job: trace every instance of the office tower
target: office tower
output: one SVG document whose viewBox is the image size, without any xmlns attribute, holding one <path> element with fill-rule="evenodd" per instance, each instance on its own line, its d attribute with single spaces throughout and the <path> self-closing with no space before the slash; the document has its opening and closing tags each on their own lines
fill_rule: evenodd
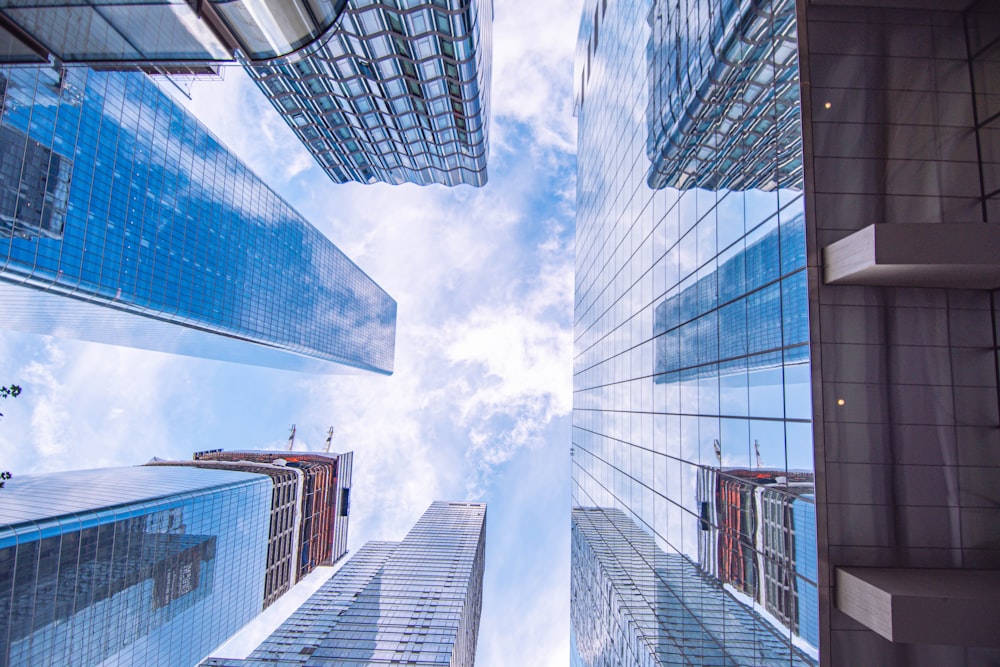
<svg viewBox="0 0 1000 667">
<path fill-rule="evenodd" d="M 0 505 L 0 665 L 194 664 L 260 612 L 261 607 L 272 483 L 268 476 L 221 470 L 140 466 L 17 476 L 5 484 Z"/>
<path fill-rule="evenodd" d="M 247 71 L 325 171 L 337 184 L 349 181 L 456 185 L 462 183 L 478 186 L 486 184 L 491 56 L 492 2 L 485 0 L 393 0 L 376 4 L 353 0 L 323 43 L 294 62 L 283 61 L 247 66 Z"/>
<path fill-rule="evenodd" d="M 263 609 L 269 606 L 318 565 L 331 565 L 346 554 L 351 476 L 353 453 L 334 454 L 259 452 L 225 452 L 221 449 L 194 453 L 193 461 L 170 461 L 155 459 L 147 464 L 158 466 L 189 466 L 199 468 L 233 470 L 268 475 L 273 482 L 263 603 Z"/>
<path fill-rule="evenodd" d="M 588 0 L 581 24 L 575 80 L 579 123 L 573 458 L 573 660 L 578 665 L 684 664 L 969 665 L 996 661 L 1000 582 L 997 371 L 1000 226 L 998 62 L 1000 15 L 994 2 L 956 2 L 936 9 L 925 3 L 703 0 L 638 4 Z"/>
<path fill-rule="evenodd" d="M 218 63 L 239 61 L 330 177 L 339 184 L 349 181 L 483 186 L 486 182 L 491 54 L 492 2 L 485 0 L 394 0 L 376 5 L 358 0 L 280 0 L 155 4 L 135 2 L 90 2 L 79 5 L 53 5 L 35 0 L 14 0 L 0 7 L 0 63 L 82 62 L 96 67 L 181 75 L 216 73 Z"/>
<path fill-rule="evenodd" d="M 213 63 L 232 62 L 238 57 L 249 62 L 291 55 L 323 39 L 345 8 L 346 0 L 238 0 L 202 2 L 170 2 L 154 3 L 138 1 L 96 0 L 80 3 L 54 4 L 37 0 L 7 0 L 0 9 L 0 63 L 37 63 L 60 62 L 168 73 L 206 73 Z"/>
<path fill-rule="evenodd" d="M 21 67 L 0 69 L 3 110 L 0 119 L 0 206 L 0 258 L 0 299 L 5 304 L 3 326 L 35 332 L 289 369 L 334 372 L 342 365 L 384 373 L 392 372 L 396 304 L 383 290 L 224 147 L 195 118 L 160 91 L 150 79 L 139 72 L 99 72 L 82 68 Z"/>
<path fill-rule="evenodd" d="M 296 561 L 293 582 L 305 576 L 318 565 L 330 565 L 341 559 L 347 552 L 347 541 L 353 456 L 352 452 L 339 453 L 212 450 L 194 453 L 195 462 L 269 463 L 296 470 L 301 476 L 298 506 L 301 516 L 295 552 Z"/>
<path fill-rule="evenodd" d="M 266 667 L 272 665 L 380 665 L 385 664 L 474 666 L 481 604 L 485 551 L 485 503 L 455 503 L 438 501 L 432 504 L 402 542 L 369 542 L 344 564 L 314 595 L 245 659 L 209 658 L 201 664 L 207 667 Z"/>
</svg>

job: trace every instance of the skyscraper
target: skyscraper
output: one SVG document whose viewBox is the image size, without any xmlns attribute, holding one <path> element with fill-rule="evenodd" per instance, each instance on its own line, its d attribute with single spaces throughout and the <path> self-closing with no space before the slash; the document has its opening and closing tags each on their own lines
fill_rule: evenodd
<svg viewBox="0 0 1000 667">
<path fill-rule="evenodd" d="M 98 72 L 82 68 L 21 67 L 0 69 L 3 110 L 0 120 L 0 259 L 0 297 L 4 304 L 4 326 L 41 333 L 293 369 L 332 372 L 342 365 L 385 373 L 392 372 L 396 304 L 374 281 L 261 181 L 196 120 L 139 72 Z"/>
<path fill-rule="evenodd" d="M 155 459 L 147 464 L 158 466 L 189 466 L 199 468 L 229 470 L 268 475 L 273 481 L 263 602 L 265 609 L 283 595 L 300 579 L 319 565 L 331 565 L 346 554 L 352 464 L 353 454 L 349 452 L 341 454 L 289 453 L 260 451 L 232 452 L 210 450 L 195 453 L 192 461 L 170 461 Z"/>
<path fill-rule="evenodd" d="M 345 7 L 347 0 L 232 0 L 191 3 L 103 0 L 57 5 L 37 0 L 7 0 L 0 9 L 0 63 L 38 63 L 59 62 L 150 71 L 199 73 L 207 71 L 206 64 L 235 61 L 236 57 L 251 61 L 266 60 L 290 55 L 324 38 Z"/>
<path fill-rule="evenodd" d="M 456 185 L 463 183 L 481 187 L 486 181 L 491 60 L 492 2 L 485 0 L 392 0 L 378 4 L 352 0 L 329 36 L 318 47 L 299 54 L 299 60 L 249 65 L 247 71 L 330 177 L 339 184 L 349 181 Z"/>
<path fill-rule="evenodd" d="M 640 3 L 586 2 L 578 42 L 575 95 L 579 124 L 573 451 L 573 659 L 579 665 L 683 664 L 964 665 L 995 660 L 1000 573 L 997 442 L 1000 420 L 997 396 L 1000 189 L 996 180 L 1000 117 L 995 86 L 1000 13 L 992 2 L 951 2 L 945 10 L 867 0 L 850 3 L 712 0 Z"/>
<path fill-rule="evenodd" d="M 96 0 L 78 5 L 56 6 L 36 0 L 13 0 L 0 7 L 0 63 L 45 63 L 51 60 L 154 73 L 193 74 L 215 73 L 217 63 L 239 61 L 334 182 L 486 184 L 491 57 L 492 2 L 485 0 L 392 0 L 375 4 L 359 0 L 284 0 L 259 3 L 242 0 L 163 4 Z"/>
<path fill-rule="evenodd" d="M 142 466 L 17 476 L 5 484 L 0 505 L 0 665 L 194 664 L 261 611 L 272 482 L 267 475 L 195 468 Z"/>
<path fill-rule="evenodd" d="M 402 542 L 369 542 L 341 567 L 331 578 L 245 660 L 210 658 L 202 663 L 205 667 L 264 667 L 274 665 L 380 665 L 385 664 L 474 666 L 478 632 L 485 558 L 485 503 L 438 502 L 432 504 Z"/>
<path fill-rule="evenodd" d="M 620 510 L 604 508 L 577 508 L 573 510 L 573 619 L 578 653 L 587 665 L 681 664 L 679 654 L 691 665 L 730 665 L 734 667 L 754 667 L 760 665 L 784 665 L 805 666 L 817 664 L 807 653 L 785 641 L 775 627 L 725 591 L 725 582 L 712 577 L 690 560 L 675 552 L 667 553 L 656 545 L 653 538 Z"/>
<path fill-rule="evenodd" d="M 285 452 L 261 451 L 216 451 L 195 452 L 195 462 L 249 462 L 272 463 L 279 462 L 281 466 L 301 471 L 302 477 L 299 507 L 301 512 L 298 545 L 296 549 L 295 580 L 306 575 L 319 565 L 331 565 L 347 554 L 347 539 L 352 473 L 353 453 Z"/>
</svg>

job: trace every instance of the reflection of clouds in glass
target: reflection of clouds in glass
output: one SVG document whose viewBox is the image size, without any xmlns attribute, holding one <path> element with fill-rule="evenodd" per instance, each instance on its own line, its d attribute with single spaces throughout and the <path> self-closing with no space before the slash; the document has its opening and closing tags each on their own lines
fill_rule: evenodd
<svg viewBox="0 0 1000 667">
<path fill-rule="evenodd" d="M 61 87 L 36 86 L 41 70 L 10 70 L 10 91 L 35 91 L 40 104 L 9 107 L 3 121 L 28 131 L 35 139 L 57 146 L 79 146 L 70 193 L 70 203 L 64 242 L 11 240 L 11 261 L 4 272 L 8 281 L 15 275 L 35 286 L 76 295 L 92 302 L 271 347 L 257 362 L 272 365 L 280 350 L 367 369 L 391 373 L 394 342 L 395 302 L 342 253 L 211 136 L 194 118 L 167 98 L 143 75 L 136 73 L 100 73 L 82 69 L 65 70 Z M 163 342 L 143 343 L 141 331 L 150 325 L 136 322 L 135 331 L 114 338 L 86 335 L 89 339 L 120 343 L 137 339 L 138 346 L 164 349 Z"/>
</svg>

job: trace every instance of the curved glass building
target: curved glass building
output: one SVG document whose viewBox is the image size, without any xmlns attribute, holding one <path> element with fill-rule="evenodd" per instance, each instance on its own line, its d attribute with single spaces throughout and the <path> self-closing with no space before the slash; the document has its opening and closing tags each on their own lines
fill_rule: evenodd
<svg viewBox="0 0 1000 667">
<path fill-rule="evenodd" d="M 352 0 L 334 30 L 318 47 L 293 62 L 279 62 L 247 67 L 248 72 L 335 183 L 352 181 L 483 186 L 487 181 L 488 127 L 491 73 L 492 2 L 488 0 L 393 0 L 377 3 Z"/>
</svg>

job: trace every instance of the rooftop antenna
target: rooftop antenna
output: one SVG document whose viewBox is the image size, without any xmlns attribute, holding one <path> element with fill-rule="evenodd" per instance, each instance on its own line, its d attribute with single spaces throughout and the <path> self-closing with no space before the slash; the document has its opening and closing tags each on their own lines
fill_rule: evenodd
<svg viewBox="0 0 1000 667">
<path fill-rule="evenodd" d="M 756 463 L 756 468 L 762 468 L 762 460 L 758 440 L 754 439 L 754 444 Z"/>
<path fill-rule="evenodd" d="M 287 444 L 287 451 L 292 451 L 294 444 L 295 435 L 296 431 L 296 427 L 294 423 L 291 427 L 290 434 Z"/>
<path fill-rule="evenodd" d="M 328 436 L 326 440 L 324 451 L 325 453 L 329 453 L 331 448 L 332 440 L 335 430 L 333 426 L 330 426 L 328 433 Z"/>
</svg>

